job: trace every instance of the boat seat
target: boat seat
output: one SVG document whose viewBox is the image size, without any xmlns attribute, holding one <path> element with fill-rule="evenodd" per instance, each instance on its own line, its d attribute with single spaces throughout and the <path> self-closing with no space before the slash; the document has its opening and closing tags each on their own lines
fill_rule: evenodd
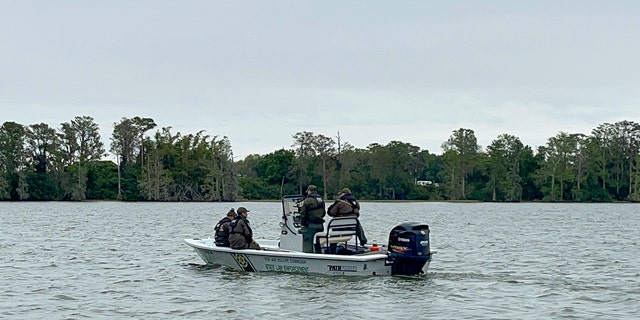
<svg viewBox="0 0 640 320">
<path fill-rule="evenodd" d="M 338 217 L 330 219 L 326 227 L 326 231 L 317 233 L 314 236 L 314 241 L 316 248 L 320 250 L 320 252 L 325 252 L 337 243 L 345 243 L 352 239 L 356 235 L 357 231 L 360 227 L 360 223 L 357 217 Z M 357 248 L 359 239 L 356 237 L 356 250 Z"/>
</svg>

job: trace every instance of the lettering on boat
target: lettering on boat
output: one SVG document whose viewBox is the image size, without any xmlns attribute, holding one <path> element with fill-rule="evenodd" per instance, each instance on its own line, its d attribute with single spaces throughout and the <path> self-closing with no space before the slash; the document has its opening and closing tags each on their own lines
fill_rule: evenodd
<svg viewBox="0 0 640 320">
<path fill-rule="evenodd" d="M 268 271 L 277 271 L 295 273 L 309 273 L 309 267 L 305 266 L 299 266 L 307 264 L 307 261 L 305 260 L 293 258 L 271 257 L 264 257 L 265 265 L 265 269 Z"/>
<path fill-rule="evenodd" d="M 265 269 L 268 271 L 278 271 L 282 272 L 299 273 L 309 273 L 309 268 L 307 267 L 301 266 L 283 265 L 265 264 Z"/>
<path fill-rule="evenodd" d="M 327 265 L 329 271 L 351 272 L 357 272 L 357 267 L 355 266 L 350 266 L 332 265 Z"/>
<path fill-rule="evenodd" d="M 264 257 L 265 262 L 289 263 L 296 264 L 307 264 L 307 261 L 302 259 L 291 258 L 273 257 Z"/>
</svg>

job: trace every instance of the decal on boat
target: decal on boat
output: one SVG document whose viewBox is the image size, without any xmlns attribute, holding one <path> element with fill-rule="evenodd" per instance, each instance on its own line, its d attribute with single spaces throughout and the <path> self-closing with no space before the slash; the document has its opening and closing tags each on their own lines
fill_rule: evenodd
<svg viewBox="0 0 640 320">
<path fill-rule="evenodd" d="M 251 263 L 251 262 L 245 254 L 234 254 L 232 253 L 231 255 L 238 264 L 242 270 L 246 271 L 255 272 L 256 270 Z"/>
<path fill-rule="evenodd" d="M 301 259 L 291 258 L 269 257 L 264 257 L 265 265 L 265 269 L 268 271 L 275 271 L 295 273 L 309 273 L 309 267 L 305 266 L 297 265 L 302 264 L 306 265 L 308 261 Z"/>
<path fill-rule="evenodd" d="M 393 245 L 389 245 L 389 249 L 392 251 L 400 253 L 403 253 L 409 250 L 409 248 L 405 246 Z"/>
<path fill-rule="evenodd" d="M 355 266 L 351 266 L 333 265 L 327 265 L 329 271 L 351 272 L 357 272 L 357 267 Z"/>
</svg>

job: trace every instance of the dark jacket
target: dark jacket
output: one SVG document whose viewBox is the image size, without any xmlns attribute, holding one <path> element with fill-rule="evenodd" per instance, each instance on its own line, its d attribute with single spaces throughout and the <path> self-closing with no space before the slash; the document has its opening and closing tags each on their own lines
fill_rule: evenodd
<svg viewBox="0 0 640 320">
<path fill-rule="evenodd" d="M 344 194 L 331 205 L 328 209 L 328 215 L 332 217 L 337 217 L 353 215 L 359 218 L 359 213 L 360 207 L 358 201 L 350 194 Z"/>
<path fill-rule="evenodd" d="M 229 241 L 231 249 L 236 249 L 249 248 L 248 244 L 253 241 L 253 233 L 248 220 L 240 215 L 230 223 L 230 230 Z"/>
<path fill-rule="evenodd" d="M 228 217 L 225 217 L 219 221 L 214 228 L 215 232 L 215 242 L 217 246 L 229 247 L 230 224 L 233 220 Z"/>
<path fill-rule="evenodd" d="M 321 196 L 316 193 L 313 193 L 305 197 L 300 208 L 300 216 L 302 221 L 302 225 L 305 226 L 310 223 L 317 224 L 323 224 L 325 215 L 326 215 L 325 204 Z"/>
</svg>

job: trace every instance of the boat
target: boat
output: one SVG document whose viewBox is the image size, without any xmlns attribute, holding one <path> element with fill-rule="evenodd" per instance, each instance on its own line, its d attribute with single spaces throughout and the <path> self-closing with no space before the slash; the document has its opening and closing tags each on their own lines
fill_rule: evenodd
<svg viewBox="0 0 640 320">
<path fill-rule="evenodd" d="M 302 251 L 302 236 L 299 230 L 301 226 L 299 212 L 303 195 L 289 195 L 282 198 L 282 212 L 280 224 L 281 231 L 279 240 L 254 239 L 260 244 L 261 250 L 247 249 L 234 249 L 216 245 L 214 238 L 198 239 L 200 238 L 184 239 L 185 243 L 194 249 L 197 254 L 208 266 L 225 266 L 236 270 L 252 272 L 276 272 L 338 276 L 425 276 L 434 252 L 430 250 L 429 225 L 416 222 L 406 222 L 393 227 L 389 233 L 388 244 L 377 244 L 365 245 L 358 243 L 356 231 L 361 222 L 355 217 L 336 217 L 325 222 L 325 231 L 314 236 L 315 253 L 306 253 Z"/>
</svg>

